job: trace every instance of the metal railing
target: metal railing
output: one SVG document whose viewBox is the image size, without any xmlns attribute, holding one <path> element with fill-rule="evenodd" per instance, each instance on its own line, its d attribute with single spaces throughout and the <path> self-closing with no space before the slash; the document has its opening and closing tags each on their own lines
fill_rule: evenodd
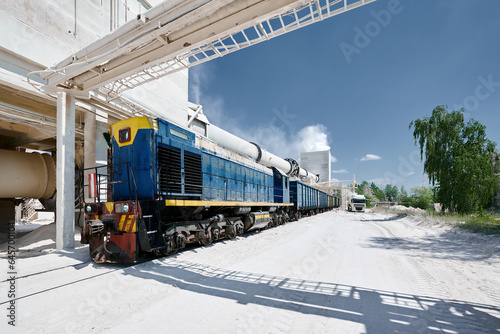
<svg viewBox="0 0 500 334">
<path fill-rule="evenodd" d="M 85 168 L 80 171 L 83 182 L 81 184 L 83 188 L 88 187 L 95 187 L 94 195 L 95 202 L 99 203 L 108 201 L 112 201 L 112 191 L 111 186 L 114 184 L 127 183 L 128 187 L 129 199 L 133 199 L 137 201 L 138 195 L 137 185 L 133 171 L 129 162 L 123 162 L 125 163 L 112 164 L 108 165 Z M 120 165 L 126 165 L 127 175 L 127 179 L 125 180 L 113 181 L 113 168 Z M 93 184 L 89 184 L 89 179 L 85 177 L 85 175 L 93 174 L 95 176 L 95 180 Z M 107 170 L 105 173 L 99 172 L 103 169 Z"/>
</svg>

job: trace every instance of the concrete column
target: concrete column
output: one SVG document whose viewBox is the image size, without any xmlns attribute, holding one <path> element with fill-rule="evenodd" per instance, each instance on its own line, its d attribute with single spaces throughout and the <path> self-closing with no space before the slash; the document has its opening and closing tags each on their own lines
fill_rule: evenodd
<svg viewBox="0 0 500 334">
<path fill-rule="evenodd" d="M 20 222 L 22 219 L 22 205 L 20 204 L 15 206 L 15 220 L 16 222 Z"/>
<path fill-rule="evenodd" d="M 74 248 L 74 241 L 75 225 L 74 221 L 75 209 L 75 100 L 73 96 L 60 91 L 57 95 L 57 169 L 56 173 L 57 177 L 56 187 L 57 191 L 56 210 L 56 246 L 57 250 Z"/>
<path fill-rule="evenodd" d="M 347 192 L 348 190 L 343 186 L 341 190 L 341 208 L 343 211 L 347 210 Z"/>
<path fill-rule="evenodd" d="M 84 168 L 94 167 L 96 164 L 96 126 L 97 128 L 96 116 L 94 113 L 88 112 L 85 118 L 84 137 Z M 84 192 L 85 196 L 85 200 L 87 203 L 95 199 L 90 199 L 89 192 L 89 188 L 85 186 Z M 94 171 L 90 170 L 84 172 L 84 184 L 88 184 L 88 177 L 89 173 Z"/>
</svg>

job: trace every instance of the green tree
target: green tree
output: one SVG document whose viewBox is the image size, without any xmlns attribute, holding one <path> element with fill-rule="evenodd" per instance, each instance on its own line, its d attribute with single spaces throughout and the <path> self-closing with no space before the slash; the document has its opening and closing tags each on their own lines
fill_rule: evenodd
<svg viewBox="0 0 500 334">
<path fill-rule="evenodd" d="M 395 185 L 387 184 L 384 191 L 386 197 L 388 201 L 393 202 L 397 200 L 398 198 L 399 193 L 399 189 Z"/>
<path fill-rule="evenodd" d="M 372 193 L 374 197 L 375 197 L 380 201 L 384 201 L 386 200 L 384 191 L 377 187 L 375 183 L 372 182 L 370 186 L 371 190 Z"/>
<path fill-rule="evenodd" d="M 431 208 L 434 202 L 434 194 L 432 190 L 426 187 L 422 186 L 423 187 L 415 187 L 411 189 L 410 204 L 411 206 L 416 207 L 423 209 L 427 209 Z"/>
<path fill-rule="evenodd" d="M 371 195 L 367 192 L 369 192 L 369 183 L 367 181 L 363 181 L 362 183 L 357 185 L 358 187 L 356 189 L 356 193 L 362 195 Z"/>
<path fill-rule="evenodd" d="M 425 155 L 424 171 L 428 176 L 430 181 L 436 188 L 436 199 L 447 209 L 461 213 L 470 213 L 479 211 L 490 201 L 499 182 L 494 165 L 497 158 L 495 154 L 495 143 L 486 138 L 485 126 L 474 120 L 465 123 L 463 114 L 463 110 L 449 112 L 445 106 L 437 106 L 433 111 L 431 116 L 416 120 L 411 122 L 409 127 L 414 129 L 413 136 L 420 149 L 421 160 Z"/>
<path fill-rule="evenodd" d="M 402 185 L 400 189 L 398 200 L 400 202 L 404 202 L 404 201 L 408 196 L 408 194 L 403 185 Z"/>
</svg>

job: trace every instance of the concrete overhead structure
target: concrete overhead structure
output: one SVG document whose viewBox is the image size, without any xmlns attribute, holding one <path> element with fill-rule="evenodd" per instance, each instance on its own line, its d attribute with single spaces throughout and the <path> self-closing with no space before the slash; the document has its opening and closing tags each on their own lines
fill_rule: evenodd
<svg viewBox="0 0 500 334">
<path fill-rule="evenodd" d="M 331 155 L 330 150 L 323 150 L 325 151 L 307 152 L 300 152 L 300 163 L 302 167 L 316 174 L 319 174 L 319 182 L 331 182 Z"/>
</svg>

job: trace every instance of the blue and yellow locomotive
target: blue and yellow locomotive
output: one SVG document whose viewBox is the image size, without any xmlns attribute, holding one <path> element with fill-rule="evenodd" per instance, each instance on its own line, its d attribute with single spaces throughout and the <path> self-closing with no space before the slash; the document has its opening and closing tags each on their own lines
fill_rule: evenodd
<svg viewBox="0 0 500 334">
<path fill-rule="evenodd" d="M 247 231 L 280 225 L 292 219 L 296 219 L 305 213 L 315 213 L 332 208 L 336 202 L 333 197 L 300 181 L 290 181 L 289 177 L 276 168 L 268 168 L 248 158 L 230 151 L 202 136 L 164 120 L 145 117 L 136 117 L 115 123 L 110 127 L 111 161 L 108 165 L 105 179 L 108 186 L 107 201 L 97 201 L 85 205 L 85 222 L 82 232 L 82 240 L 89 243 L 91 257 L 97 262 L 135 262 L 145 253 L 164 255 L 173 254 L 187 244 L 196 242 L 206 245 L 223 238 L 231 239 Z M 92 179 L 103 180 L 99 177 Z"/>
</svg>

